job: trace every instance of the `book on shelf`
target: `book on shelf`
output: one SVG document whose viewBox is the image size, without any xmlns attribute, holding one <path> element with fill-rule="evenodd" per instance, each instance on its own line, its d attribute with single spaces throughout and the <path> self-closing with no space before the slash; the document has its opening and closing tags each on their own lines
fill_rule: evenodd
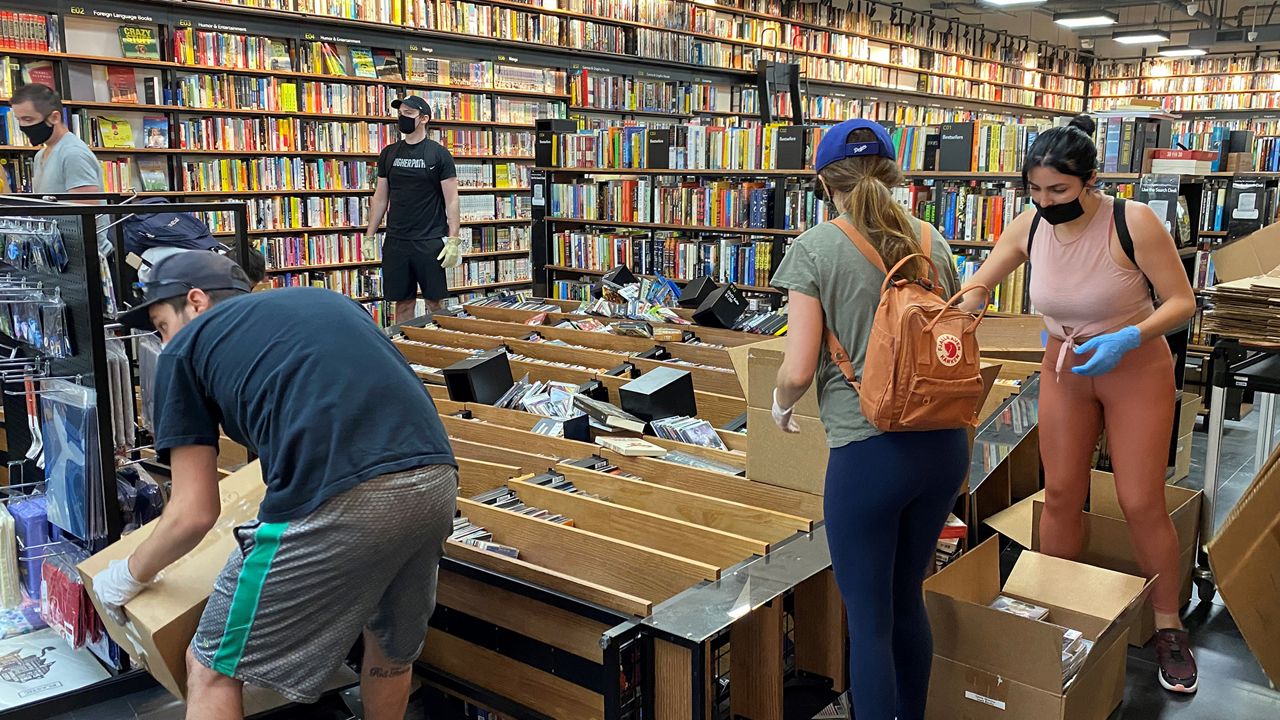
<svg viewBox="0 0 1280 720">
<path fill-rule="evenodd" d="M 157 157 L 140 157 L 138 161 L 138 168 L 144 192 L 166 192 L 170 190 L 166 165 L 164 159 Z"/>
<path fill-rule="evenodd" d="M 349 49 L 353 77 L 366 78 L 377 78 L 378 74 L 371 49 L 365 47 L 351 46 Z"/>
<path fill-rule="evenodd" d="M 286 43 L 279 40 L 271 40 L 269 43 L 269 58 L 268 69 L 275 71 L 283 71 L 287 72 L 293 70 L 293 60 Z"/>
<path fill-rule="evenodd" d="M 596 442 L 603 447 L 628 457 L 662 457 L 668 452 L 666 448 L 639 438 L 628 438 L 601 436 L 596 438 Z"/>
<path fill-rule="evenodd" d="M 374 49 L 372 52 L 376 75 L 379 79 L 394 80 L 404 80 L 402 73 L 400 61 L 398 54 L 394 51 L 382 49 Z"/>
<path fill-rule="evenodd" d="M 92 119 L 96 125 L 95 140 L 101 147 L 113 149 L 136 148 L 131 122 L 120 117 L 102 116 Z"/>
<path fill-rule="evenodd" d="M 169 123 L 167 118 L 163 116 L 146 116 L 143 120 L 144 147 L 151 149 L 163 149 L 169 147 Z"/>
<path fill-rule="evenodd" d="M 138 100 L 136 75 L 133 68 L 116 66 L 107 66 L 105 70 L 107 87 L 110 102 L 115 103 L 136 104 Z"/>
<path fill-rule="evenodd" d="M 127 59 L 160 60 L 159 38 L 156 28 L 128 25 L 122 25 L 117 28 L 122 56 Z"/>
<path fill-rule="evenodd" d="M 56 90 L 56 73 L 52 62 L 48 61 L 24 62 L 21 67 L 22 78 L 25 84 L 41 84 Z"/>
<path fill-rule="evenodd" d="M 5 10 L 0 12 L 0 49 L 28 51 L 42 51 L 57 50 L 50 46 L 51 31 L 55 30 L 48 15 L 37 13 L 18 12 Z"/>
</svg>

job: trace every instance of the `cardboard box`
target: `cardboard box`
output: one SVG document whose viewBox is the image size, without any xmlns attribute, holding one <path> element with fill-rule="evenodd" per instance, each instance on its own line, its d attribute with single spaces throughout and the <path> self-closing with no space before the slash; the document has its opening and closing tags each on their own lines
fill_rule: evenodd
<svg viewBox="0 0 1280 720">
<path fill-rule="evenodd" d="M 1020 315 L 1014 316 L 988 315 L 978 327 L 977 336 L 983 359 L 993 360 L 1011 360 L 1032 363 L 1038 363 L 1043 359 L 1045 344 L 1043 337 L 1045 330 L 1043 318 L 1037 315 Z"/>
<path fill-rule="evenodd" d="M 259 463 L 255 462 L 222 481 L 219 486 L 222 510 L 215 527 L 196 548 L 161 573 L 155 585 L 126 605 L 127 627 L 114 623 L 98 608 L 107 632 L 120 646 L 151 673 L 159 683 L 176 696 L 185 698 L 186 682 L 185 654 L 216 578 L 237 546 L 232 533 L 234 528 L 256 518 L 265 490 Z M 113 560 L 126 558 L 155 530 L 154 522 L 135 531 L 79 565 L 91 598 L 98 602 L 92 590 L 92 578 Z"/>
<path fill-rule="evenodd" d="M 1187 433 L 1179 438 L 1177 442 L 1174 466 L 1174 471 L 1170 481 L 1175 482 L 1181 481 L 1189 476 L 1191 467 L 1194 433 Z"/>
<path fill-rule="evenodd" d="M 1201 407 L 1201 397 L 1195 393 L 1187 392 L 1181 392 L 1178 419 L 1179 426 L 1177 435 L 1181 438 L 1194 432 L 1198 417 L 1198 412 Z"/>
<path fill-rule="evenodd" d="M 1105 720 L 1123 699 L 1126 663 L 1124 637 L 1133 615 L 1149 593 L 1149 583 L 1142 578 L 1024 551 L 1006 582 L 1001 586 L 999 539 L 991 538 L 924 582 L 925 600 L 933 631 L 935 654 L 926 716 L 927 720 Z M 1070 686 L 1063 690 L 1061 657 L 1063 633 L 1066 628 L 1078 630 L 1095 644 Z M 1032 620 L 989 608 L 989 604 L 1001 593 L 1050 609 L 1049 622 Z"/>
<path fill-rule="evenodd" d="M 1280 448 L 1276 449 L 1265 463 L 1252 484 L 1243 495 L 1217 535 L 1208 545 L 1208 553 L 1219 591 L 1245 641 L 1272 682 L 1280 685 L 1280 645 L 1276 641 L 1280 636 L 1280 548 Z"/>
<path fill-rule="evenodd" d="M 1078 562 L 1132 575 L 1142 575 L 1131 542 L 1129 525 L 1125 520 L 1119 503 L 1114 475 L 1094 470 L 1091 479 L 1089 512 L 1084 513 L 1085 540 Z M 1190 600 L 1191 578 L 1196 556 L 1202 492 L 1166 484 L 1165 491 L 1166 507 L 1178 535 L 1181 589 L 1179 598 L 1181 607 Z M 1045 495 L 1042 491 L 985 520 L 987 525 L 1025 547 L 1035 550 L 1040 548 L 1039 520 L 1043 510 Z M 1129 638 L 1130 645 L 1144 646 L 1155 633 L 1153 610 L 1148 602 L 1136 616 Z"/>
<path fill-rule="evenodd" d="M 1212 259 L 1219 282 L 1223 283 L 1266 274 L 1280 266 L 1280 222 L 1263 228 L 1219 249 L 1212 252 Z"/>
</svg>

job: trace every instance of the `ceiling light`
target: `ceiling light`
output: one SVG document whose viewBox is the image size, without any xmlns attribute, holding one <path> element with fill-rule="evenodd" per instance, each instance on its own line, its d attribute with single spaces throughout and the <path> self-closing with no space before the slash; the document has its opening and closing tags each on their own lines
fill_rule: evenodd
<svg viewBox="0 0 1280 720">
<path fill-rule="evenodd" d="M 1022 6 L 1037 5 L 1044 4 L 1048 0 L 980 0 L 981 4 L 990 6 L 1001 7 Z"/>
<path fill-rule="evenodd" d="M 1083 11 L 1059 13 L 1054 13 L 1054 22 L 1064 27 L 1073 29 L 1108 26 L 1118 23 L 1119 18 L 1115 13 L 1103 10 Z"/>
<path fill-rule="evenodd" d="M 1135 45 L 1168 42 L 1171 40 L 1169 33 L 1157 30 L 1141 30 L 1135 31 L 1122 32 L 1113 34 L 1112 40 L 1119 43 Z"/>
<path fill-rule="evenodd" d="M 1167 57 L 1188 57 L 1205 55 L 1207 51 L 1202 48 L 1197 48 L 1183 45 L 1185 46 L 1168 46 L 1157 51 L 1159 55 Z"/>
</svg>

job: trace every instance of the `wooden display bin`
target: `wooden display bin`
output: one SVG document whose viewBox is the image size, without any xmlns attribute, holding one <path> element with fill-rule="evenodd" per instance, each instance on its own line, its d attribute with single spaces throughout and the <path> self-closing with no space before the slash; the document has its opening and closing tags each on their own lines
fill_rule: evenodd
<svg viewBox="0 0 1280 720">
<path fill-rule="evenodd" d="M 418 667 L 429 683 L 518 718 L 709 718 L 717 701 L 738 715 L 762 720 L 782 719 L 786 617 L 792 617 L 796 668 L 827 679 L 839 691 L 845 676 L 843 610 L 830 573 L 823 528 L 809 535 L 820 506 L 792 514 L 775 509 L 797 504 L 802 494 L 654 459 L 614 456 L 595 445 L 537 435 L 525 429 L 535 417 L 516 411 L 445 401 L 437 403 L 460 464 L 460 513 L 493 534 L 493 541 L 519 548 L 520 558 L 507 557 L 449 540 L 441 567 L 437 610 Z M 807 573 L 790 586 L 756 583 L 757 602 L 745 611 L 731 607 L 723 623 L 704 637 L 675 637 L 660 628 L 664 618 L 681 615 L 677 608 L 703 602 L 700 596 L 740 584 L 759 566 L 771 580 L 779 571 L 768 566 L 771 553 L 794 545 L 811 556 Z M 504 484 L 527 505 L 573 518 L 572 528 L 466 499 Z M 563 475 L 585 494 L 574 494 L 529 482 L 534 475 L 548 470 Z M 561 463 L 595 454 L 639 479 Z M 725 672 L 730 677 L 728 698 L 716 698 Z"/>
</svg>

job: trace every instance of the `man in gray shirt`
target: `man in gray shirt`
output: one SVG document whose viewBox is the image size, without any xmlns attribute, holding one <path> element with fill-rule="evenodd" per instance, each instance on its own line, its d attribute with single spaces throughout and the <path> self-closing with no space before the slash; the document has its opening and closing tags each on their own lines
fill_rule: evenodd
<svg viewBox="0 0 1280 720">
<path fill-rule="evenodd" d="M 64 124 L 62 113 L 63 105 L 59 94 L 41 83 L 20 86 L 13 94 L 10 104 L 22 132 L 34 146 L 44 145 L 35 155 L 32 192 L 38 194 L 102 193 L 102 167 L 89 147 Z M 111 250 L 104 233 L 99 233 L 99 246 L 105 255 Z M 94 200 L 86 200 L 83 204 L 99 204 Z"/>
</svg>

